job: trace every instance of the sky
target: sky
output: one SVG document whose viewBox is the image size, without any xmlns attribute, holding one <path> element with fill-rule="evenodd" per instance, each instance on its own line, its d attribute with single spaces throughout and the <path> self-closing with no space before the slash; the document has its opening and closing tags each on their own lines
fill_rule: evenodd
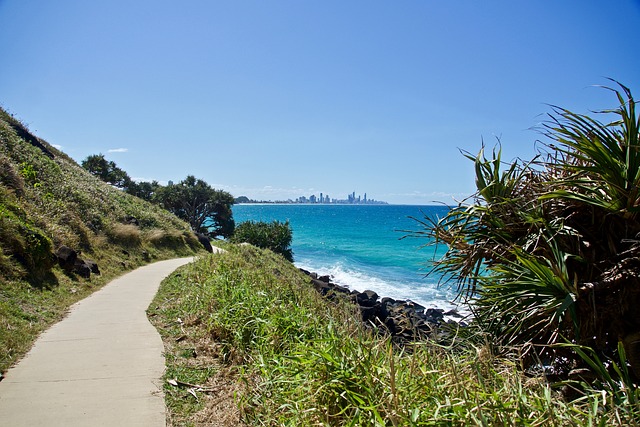
<svg viewBox="0 0 640 427">
<path fill-rule="evenodd" d="M 554 104 L 582 114 L 617 106 L 614 94 L 599 87 L 613 78 L 629 87 L 637 99 L 640 89 L 640 0 L 592 1 L 430 1 L 329 0 L 315 1 L 120 0 L 100 1 L 70 0 L 0 0 L 0 106 L 25 123 L 33 133 L 60 148 L 77 161 L 101 152 L 136 180 L 180 181 L 190 174 L 232 194 L 260 200 L 283 200 L 323 193 L 337 199 L 354 192 L 379 200 L 405 204 L 455 203 L 474 192 L 473 164 L 461 154 L 461 150 L 476 154 L 483 144 L 491 148 L 500 140 L 505 160 L 534 157 L 540 134 L 537 130 Z"/>
</svg>

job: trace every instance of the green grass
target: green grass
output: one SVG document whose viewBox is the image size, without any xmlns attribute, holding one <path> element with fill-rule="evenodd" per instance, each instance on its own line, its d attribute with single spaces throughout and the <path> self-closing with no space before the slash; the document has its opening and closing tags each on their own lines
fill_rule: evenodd
<svg viewBox="0 0 640 427">
<path fill-rule="evenodd" d="M 166 378 L 202 387 L 164 385 L 172 425 L 349 426 L 459 426 L 638 425 L 639 407 L 631 401 L 623 403 L 611 392 L 588 392 L 579 400 L 568 403 L 562 399 L 559 387 L 554 387 L 543 378 L 523 375 L 518 358 L 495 357 L 476 328 L 468 327 L 454 344 L 447 347 L 428 342 L 416 343 L 402 349 L 393 346 L 387 338 L 376 335 L 363 328 L 352 306 L 324 301 L 292 265 L 272 252 L 251 247 L 226 245 L 227 253 L 209 255 L 182 269 L 165 281 L 150 308 L 150 316 L 165 340 L 167 367 Z"/>
<path fill-rule="evenodd" d="M 70 305 L 90 294 L 116 276 L 150 261 L 192 255 L 201 250 L 201 246 L 190 231 L 188 225 L 164 210 L 103 183 L 88 173 L 67 156 L 44 141 L 38 142 L 55 157 L 47 156 L 44 151 L 30 143 L 37 140 L 23 125 L 0 108 L 0 373 L 4 371 L 26 353 L 40 332 L 63 317 Z M 86 279 L 64 271 L 55 264 L 51 254 L 63 244 L 80 252 L 80 256 L 97 262 L 102 274 Z M 127 217 L 135 217 L 140 225 L 128 225 Z"/>
</svg>

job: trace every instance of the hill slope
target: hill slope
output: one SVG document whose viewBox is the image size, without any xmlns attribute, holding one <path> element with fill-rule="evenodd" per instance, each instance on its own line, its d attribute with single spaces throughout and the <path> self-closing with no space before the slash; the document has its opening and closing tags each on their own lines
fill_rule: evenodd
<svg viewBox="0 0 640 427">
<path fill-rule="evenodd" d="M 0 373 L 26 352 L 39 333 L 45 328 L 63 316 L 69 305 L 94 291 L 113 277 L 150 261 L 194 254 L 202 248 L 187 224 L 165 210 L 118 190 L 92 176 L 69 157 L 29 132 L 27 128 L 5 111 L 0 109 Z M 65 255 L 71 253 L 70 262 L 67 266 L 55 254 Z M 72 262 L 75 257 L 89 262 Z"/>
</svg>

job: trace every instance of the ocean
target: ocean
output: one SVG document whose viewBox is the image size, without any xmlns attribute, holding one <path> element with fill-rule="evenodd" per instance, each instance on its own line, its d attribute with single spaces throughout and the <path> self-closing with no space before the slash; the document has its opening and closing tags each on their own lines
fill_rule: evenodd
<svg viewBox="0 0 640 427">
<path fill-rule="evenodd" d="M 466 310 L 453 302 L 456 295 L 455 288 L 450 285 L 439 285 L 440 277 L 434 274 L 428 275 L 433 261 L 444 255 L 445 247 L 423 247 L 429 241 L 425 238 L 401 238 L 408 234 L 400 230 L 420 230 L 420 225 L 410 217 L 422 218 L 426 215 L 443 217 L 449 208 L 442 206 L 373 205 L 279 204 L 240 204 L 233 207 L 233 213 L 236 224 L 248 220 L 269 222 L 275 220 L 289 222 L 293 232 L 292 248 L 295 266 L 324 275 L 331 275 L 333 282 L 359 291 L 373 290 L 381 297 L 389 297 L 401 300 L 410 300 L 426 307 Z"/>
</svg>

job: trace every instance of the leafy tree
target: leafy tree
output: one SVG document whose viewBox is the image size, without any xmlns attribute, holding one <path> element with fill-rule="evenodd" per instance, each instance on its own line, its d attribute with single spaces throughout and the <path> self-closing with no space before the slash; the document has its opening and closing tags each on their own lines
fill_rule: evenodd
<svg viewBox="0 0 640 427">
<path fill-rule="evenodd" d="M 214 237 L 220 236 L 227 237 L 232 235 L 235 227 L 231 207 L 234 202 L 233 196 L 227 192 L 214 189 L 204 181 L 189 174 L 186 179 L 176 184 L 158 188 L 153 198 L 165 208 L 190 224 L 194 231 Z"/>
<path fill-rule="evenodd" d="M 126 189 L 127 193 L 131 194 L 135 196 L 148 201 L 152 201 L 154 195 L 158 190 L 162 186 L 155 180 L 151 182 L 141 181 L 143 182 L 138 182 L 132 181 Z"/>
<path fill-rule="evenodd" d="M 477 193 L 454 208 L 441 220 L 426 218 L 417 220 L 426 228 L 412 234 L 431 237 L 436 244 L 446 243 L 448 249 L 443 258 L 437 261 L 435 270 L 457 282 L 460 295 L 469 301 L 478 321 L 503 344 L 524 346 L 526 352 L 541 349 L 537 357 L 559 360 L 557 344 L 567 342 L 592 348 L 601 356 L 612 357 L 619 351 L 619 339 L 634 369 L 640 372 L 640 277 L 640 124 L 631 91 L 621 84 L 621 90 L 609 89 L 617 96 L 618 108 L 598 112 L 612 120 L 603 123 L 591 117 L 555 107 L 542 131 L 551 141 L 542 145 L 541 154 L 529 162 L 515 161 L 506 165 L 502 162 L 499 148 L 487 157 L 483 148 L 477 156 L 464 154 L 475 163 Z"/>
<path fill-rule="evenodd" d="M 95 155 L 91 155 L 82 161 L 82 167 L 103 181 L 120 188 L 126 188 L 133 182 L 126 172 L 118 167 L 115 162 L 106 160 L 103 154 L 99 154 Z"/>
<path fill-rule="evenodd" d="M 293 261 L 293 253 L 291 249 L 292 231 L 288 221 L 283 223 L 276 221 L 270 223 L 262 222 L 247 221 L 239 224 L 230 240 L 235 243 L 248 243 L 261 248 L 269 249 L 276 253 L 280 254 L 289 261 Z"/>
</svg>

